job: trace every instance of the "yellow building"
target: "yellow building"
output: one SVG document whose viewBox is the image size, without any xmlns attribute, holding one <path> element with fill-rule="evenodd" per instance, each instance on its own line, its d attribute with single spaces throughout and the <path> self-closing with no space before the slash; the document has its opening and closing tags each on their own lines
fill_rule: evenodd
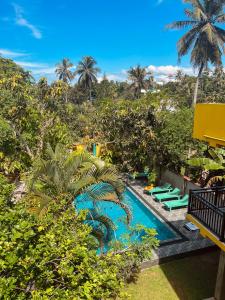
<svg viewBox="0 0 225 300">
<path fill-rule="evenodd" d="M 194 138 L 208 142 L 211 146 L 215 147 L 220 146 L 225 146 L 225 104 L 197 104 L 195 110 L 194 129 L 193 136 Z"/>
<path fill-rule="evenodd" d="M 215 293 L 215 300 L 225 300 L 225 187 L 220 187 L 218 188 L 212 188 L 196 190 L 190 192 L 190 196 L 188 210 L 187 219 L 196 225 L 200 230 L 200 232 L 203 236 L 208 238 L 218 246 L 221 250 Z M 195 112 L 193 137 L 207 142 L 214 147 L 218 147 L 225 146 L 225 104 L 197 104 Z"/>
</svg>

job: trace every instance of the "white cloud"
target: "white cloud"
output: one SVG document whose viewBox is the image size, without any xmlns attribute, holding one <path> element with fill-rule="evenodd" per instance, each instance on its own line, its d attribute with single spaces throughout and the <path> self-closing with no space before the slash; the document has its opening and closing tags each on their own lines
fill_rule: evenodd
<svg viewBox="0 0 225 300">
<path fill-rule="evenodd" d="M 127 79 L 127 72 L 125 70 L 121 70 L 121 71 L 117 73 L 105 74 L 107 79 L 110 81 L 112 80 L 113 81 L 126 81 Z M 103 75 L 102 75 L 97 78 L 99 83 L 100 82 L 103 80 Z"/>
<path fill-rule="evenodd" d="M 167 75 L 167 76 L 171 75 L 175 75 L 179 69 L 180 70 L 184 72 L 184 73 L 189 75 L 193 75 L 193 69 L 188 67 L 183 67 L 175 66 L 171 65 L 159 66 L 150 65 L 147 69 L 157 75 L 157 74 L 162 75 Z"/>
<path fill-rule="evenodd" d="M 42 38 L 42 34 L 40 30 L 34 25 L 30 23 L 27 19 L 25 19 L 23 15 L 24 13 L 22 7 L 14 3 L 13 2 L 14 11 L 15 9 L 16 19 L 16 23 L 17 25 L 25 27 L 29 29 L 34 37 L 37 39 L 41 39 Z"/>
<path fill-rule="evenodd" d="M 7 57 L 13 57 L 11 58 L 16 57 L 25 56 L 28 54 L 20 52 L 15 52 L 10 50 L 4 49 L 0 49 L 0 55 L 3 55 Z"/>
<path fill-rule="evenodd" d="M 56 67 L 45 63 L 34 62 L 22 61 L 15 61 L 17 64 L 29 71 L 36 77 L 34 78 L 46 77 L 51 80 L 55 80 L 56 79 L 56 75 L 55 73 Z M 76 67 L 77 66 L 73 66 L 70 71 L 74 71 Z"/>
<path fill-rule="evenodd" d="M 45 68 L 46 66 L 46 64 L 37 63 L 29 62 L 19 61 L 15 61 L 15 63 L 25 68 Z"/>
<path fill-rule="evenodd" d="M 19 65 L 25 69 L 26 70 L 31 72 L 31 73 L 37 80 L 42 77 L 47 77 L 48 80 L 52 81 L 56 79 L 55 69 L 56 68 L 52 66 L 45 63 L 34 62 L 24 61 L 15 61 L 15 63 Z"/>
<path fill-rule="evenodd" d="M 184 73 L 188 75 L 194 75 L 193 69 L 189 67 L 182 67 L 170 65 L 159 66 L 151 65 L 147 67 L 147 71 L 151 71 L 153 74 L 157 82 L 162 82 L 175 81 L 175 76 L 178 70 L 180 70 Z M 107 79 L 109 80 L 118 81 L 128 81 L 127 72 L 127 70 L 123 69 L 120 72 L 116 73 L 112 73 L 106 74 Z M 103 78 L 103 75 L 102 75 L 98 77 L 98 81 L 101 82 Z"/>
<path fill-rule="evenodd" d="M 43 76 L 50 75 L 56 74 L 55 73 L 55 67 L 47 67 L 45 68 L 39 68 L 41 69 L 32 70 L 32 73 L 35 75 Z"/>
</svg>

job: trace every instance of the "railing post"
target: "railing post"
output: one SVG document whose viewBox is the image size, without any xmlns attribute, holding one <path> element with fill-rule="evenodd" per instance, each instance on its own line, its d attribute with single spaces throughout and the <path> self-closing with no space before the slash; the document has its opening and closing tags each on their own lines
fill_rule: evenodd
<svg viewBox="0 0 225 300">
<path fill-rule="evenodd" d="M 215 194 L 215 199 L 214 204 L 217 208 L 218 206 L 218 189 L 216 189 Z"/>
<path fill-rule="evenodd" d="M 189 190 L 189 195 L 188 208 L 188 214 L 190 214 L 191 209 L 190 208 L 191 204 L 190 206 L 192 198 L 192 190 Z"/>
<path fill-rule="evenodd" d="M 224 242 L 225 238 L 225 213 L 223 213 L 223 218 L 221 232 L 220 241 L 223 242 Z"/>
</svg>

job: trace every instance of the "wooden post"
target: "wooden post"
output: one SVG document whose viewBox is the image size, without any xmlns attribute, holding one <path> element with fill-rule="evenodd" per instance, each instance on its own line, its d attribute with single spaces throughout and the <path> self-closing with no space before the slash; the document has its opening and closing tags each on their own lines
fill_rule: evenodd
<svg viewBox="0 0 225 300">
<path fill-rule="evenodd" d="M 225 298 L 225 252 L 221 250 L 219 263 L 218 270 L 216 286 L 215 293 L 215 299 L 218 300 L 224 300 Z"/>
</svg>

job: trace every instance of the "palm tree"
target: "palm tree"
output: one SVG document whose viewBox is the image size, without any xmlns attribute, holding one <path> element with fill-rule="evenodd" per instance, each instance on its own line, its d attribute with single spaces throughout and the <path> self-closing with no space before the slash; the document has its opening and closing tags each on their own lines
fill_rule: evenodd
<svg viewBox="0 0 225 300">
<path fill-rule="evenodd" d="M 72 71 L 71 70 L 72 67 L 74 66 L 72 62 L 70 62 L 70 60 L 66 58 L 64 58 L 58 65 L 57 63 L 57 67 L 55 71 L 59 78 L 59 80 L 61 80 L 66 83 L 67 83 L 73 80 L 74 76 Z"/>
<path fill-rule="evenodd" d="M 167 25 L 168 28 L 175 29 L 182 29 L 188 27 L 192 27 L 178 42 L 178 59 L 181 60 L 181 57 L 187 54 L 191 49 L 191 62 L 194 68 L 198 69 L 198 72 L 194 94 L 193 105 L 194 107 L 197 101 L 199 81 L 203 71 L 208 68 L 208 62 L 217 67 L 222 65 L 222 61 L 221 57 L 224 52 L 225 32 L 222 28 L 218 27 L 218 23 L 225 23 L 225 16 L 223 9 L 225 1 L 223 0 L 185 0 L 183 1 L 192 5 L 191 9 L 186 9 L 185 13 L 189 20 L 181 21 L 177 21 Z"/>
<path fill-rule="evenodd" d="M 49 144 L 46 151 L 46 159 L 39 159 L 35 164 L 32 177 L 30 183 L 30 192 L 27 197 L 28 203 L 30 203 L 30 209 L 40 216 L 45 215 L 48 210 L 49 205 L 54 201 L 61 201 L 62 198 L 69 205 L 77 205 L 86 201 L 93 203 L 93 207 L 89 211 L 86 219 L 93 229 L 92 233 L 97 237 L 102 247 L 103 241 L 108 241 L 112 235 L 112 230 L 115 227 L 112 221 L 99 210 L 97 204 L 100 201 L 106 201 L 119 206 L 125 211 L 127 218 L 127 223 L 129 224 L 131 216 L 129 208 L 123 201 L 124 184 L 118 176 L 116 169 L 112 166 L 105 165 L 105 163 L 97 159 L 86 153 L 82 153 L 76 154 L 72 153 L 68 153 L 62 145 L 58 144 L 54 151 Z"/>
<path fill-rule="evenodd" d="M 75 74 L 79 76 L 78 83 L 80 85 L 89 90 L 89 98 L 90 102 L 92 98 L 92 88 L 93 84 L 97 82 L 97 75 L 100 71 L 100 69 L 95 66 L 97 63 L 93 57 L 89 56 L 85 56 L 78 64 Z"/>
<path fill-rule="evenodd" d="M 46 96 L 48 93 L 50 89 L 49 85 L 48 84 L 47 78 L 43 77 L 41 78 L 40 78 L 37 85 L 38 89 L 39 96 L 40 100 L 43 100 Z"/>
<path fill-rule="evenodd" d="M 151 73 L 147 72 L 146 68 L 142 68 L 139 64 L 137 67 L 129 68 L 131 69 L 127 71 L 128 75 L 128 79 L 132 81 L 131 87 L 134 91 L 134 93 L 135 97 L 140 98 L 141 92 L 142 89 L 146 89 L 149 85 L 149 78 L 146 77 L 149 75 L 151 75 Z"/>
</svg>

